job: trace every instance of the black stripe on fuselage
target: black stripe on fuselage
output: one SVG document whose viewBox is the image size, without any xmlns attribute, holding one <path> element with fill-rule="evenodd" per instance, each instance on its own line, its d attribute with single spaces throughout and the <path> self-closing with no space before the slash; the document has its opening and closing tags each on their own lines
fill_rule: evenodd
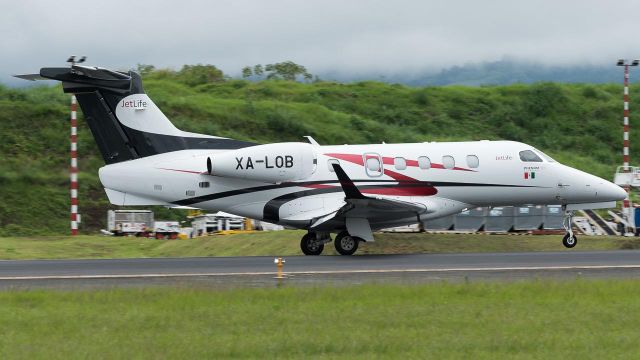
<svg viewBox="0 0 640 360">
<path fill-rule="evenodd" d="M 258 145 L 255 143 L 224 138 L 204 137 L 186 137 L 153 133 L 136 130 L 123 125 L 123 127 L 129 136 L 131 143 L 135 148 L 141 157 L 182 150 L 216 149 L 227 150 L 233 150 Z"/>
<path fill-rule="evenodd" d="M 267 221 L 275 222 L 279 222 L 279 211 L 283 204 L 292 200 L 308 196 L 339 192 L 343 190 L 339 187 L 332 187 L 328 188 L 313 189 L 295 192 L 290 193 L 282 195 L 270 200 L 265 204 L 263 211 L 263 219 Z"/>
<path fill-rule="evenodd" d="M 301 187 L 313 185 L 330 184 L 339 184 L 339 180 L 332 180 L 328 181 L 314 181 L 290 183 L 285 183 L 252 187 L 215 193 L 183 199 L 171 203 L 182 206 L 187 206 L 208 201 L 234 196 L 277 189 L 295 187 Z M 353 180 L 354 183 L 380 183 L 376 187 L 387 185 L 396 186 L 400 184 L 404 186 L 409 185 L 432 187 L 462 187 L 466 186 L 481 187 L 503 187 L 536 188 L 540 186 L 524 185 L 496 184 L 472 183 L 444 182 L 399 182 L 396 180 L 376 180 L 367 179 L 363 180 Z M 338 186 L 326 189 L 335 189 L 335 191 L 342 191 L 341 187 Z M 315 190 L 322 190 L 320 189 L 312 189 Z"/>
</svg>

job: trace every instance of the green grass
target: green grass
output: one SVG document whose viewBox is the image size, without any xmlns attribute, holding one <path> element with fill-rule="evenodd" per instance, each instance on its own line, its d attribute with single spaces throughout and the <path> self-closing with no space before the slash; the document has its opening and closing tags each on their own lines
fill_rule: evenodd
<svg viewBox="0 0 640 360">
<path fill-rule="evenodd" d="M 300 255 L 299 242 L 304 231 L 282 231 L 207 237 L 184 240 L 160 240 L 130 237 L 80 236 L 76 237 L 62 236 L 0 237 L 0 259 L 42 259 L 162 257 L 205 256 L 283 256 Z M 438 253 L 479 252 L 555 251 L 604 250 L 631 249 L 640 248 L 640 239 L 619 237 L 594 237 L 580 236 L 578 246 L 572 250 L 562 247 L 560 235 L 518 236 L 470 234 L 439 234 L 413 233 L 403 234 L 381 233 L 376 235 L 376 243 L 361 244 L 358 254 Z M 336 255 L 332 244 L 328 244 L 325 248 L 324 255 Z"/>
<path fill-rule="evenodd" d="M 245 289 L 220 290 L 184 287 L 98 290 L 73 292 L 48 290 L 0 292 L 0 359 L 84 359 L 88 358 L 193 359 L 247 358 L 434 359 L 633 359 L 640 355 L 640 280 L 577 280 L 572 281 L 538 281 L 511 283 L 480 283 L 409 285 L 367 285 L 348 287 Z"/>
</svg>

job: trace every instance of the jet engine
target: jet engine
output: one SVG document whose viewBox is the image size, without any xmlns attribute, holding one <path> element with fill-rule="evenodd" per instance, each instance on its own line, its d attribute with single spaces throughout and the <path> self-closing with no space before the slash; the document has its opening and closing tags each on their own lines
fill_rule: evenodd
<svg viewBox="0 0 640 360">
<path fill-rule="evenodd" d="M 306 143 L 290 142 L 259 145 L 212 155 L 207 158 L 207 170 L 208 174 L 217 176 L 238 178 L 266 182 L 278 183 L 306 179 L 314 173 L 317 165 L 317 157 L 313 145 Z"/>
</svg>

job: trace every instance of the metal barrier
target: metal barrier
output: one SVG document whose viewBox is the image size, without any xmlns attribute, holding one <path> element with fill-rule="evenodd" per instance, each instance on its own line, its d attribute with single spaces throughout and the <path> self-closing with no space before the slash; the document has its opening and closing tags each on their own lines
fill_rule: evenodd
<svg viewBox="0 0 640 360">
<path fill-rule="evenodd" d="M 513 211 L 513 207 L 496 207 L 489 210 L 485 222 L 485 231 L 490 232 L 506 232 L 510 231 L 513 227 L 514 221 Z"/>
<path fill-rule="evenodd" d="M 554 206 L 527 205 L 516 207 L 498 207 L 492 208 L 484 207 L 480 207 L 467 210 L 455 215 L 446 216 L 442 218 L 424 221 L 423 224 L 425 230 L 436 230 L 479 231 L 483 229 L 488 232 L 505 232 L 513 230 L 520 231 L 526 231 L 542 229 L 554 230 L 557 229 L 562 229 L 563 215 L 562 209 L 560 205 Z"/>
<path fill-rule="evenodd" d="M 482 228 L 485 223 L 486 213 L 486 208 L 479 207 L 464 211 L 456 215 L 455 214 L 454 227 L 455 230 L 466 231 L 478 231 Z"/>
<path fill-rule="evenodd" d="M 541 228 L 543 224 L 544 220 L 544 207 L 539 205 L 536 206 L 532 205 L 527 205 L 529 206 L 514 207 L 514 220 L 513 229 L 517 231 L 528 230 L 537 230 Z"/>
</svg>

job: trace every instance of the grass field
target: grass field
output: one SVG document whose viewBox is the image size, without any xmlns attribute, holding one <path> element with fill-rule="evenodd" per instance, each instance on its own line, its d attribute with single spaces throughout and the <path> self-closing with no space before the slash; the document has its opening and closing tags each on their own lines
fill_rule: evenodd
<svg viewBox="0 0 640 360">
<path fill-rule="evenodd" d="M 537 281 L 510 283 L 479 283 L 411 285 L 367 285 L 351 287 L 287 288 L 217 290 L 197 288 L 154 288 L 81 291 L 0 291 L 0 359 L 146 358 L 150 359 L 301 358 L 496 359 L 635 359 L 640 353 L 640 280 L 575 281 Z"/>
<path fill-rule="evenodd" d="M 35 259 L 169 257 L 196 256 L 251 256 L 266 255 L 281 256 L 300 255 L 299 242 L 304 231 L 277 231 L 207 237 L 184 240 L 160 240 L 130 237 L 77 236 L 0 237 L 0 259 Z M 376 243 L 362 244 L 357 254 L 435 253 L 452 252 L 491 252 L 608 250 L 640 248 L 640 238 L 608 237 L 593 237 L 581 236 L 576 248 L 570 250 L 562 247 L 560 235 L 520 236 L 469 234 L 381 233 L 376 235 Z M 336 254 L 332 244 L 327 244 L 324 254 L 329 255 Z"/>
</svg>

